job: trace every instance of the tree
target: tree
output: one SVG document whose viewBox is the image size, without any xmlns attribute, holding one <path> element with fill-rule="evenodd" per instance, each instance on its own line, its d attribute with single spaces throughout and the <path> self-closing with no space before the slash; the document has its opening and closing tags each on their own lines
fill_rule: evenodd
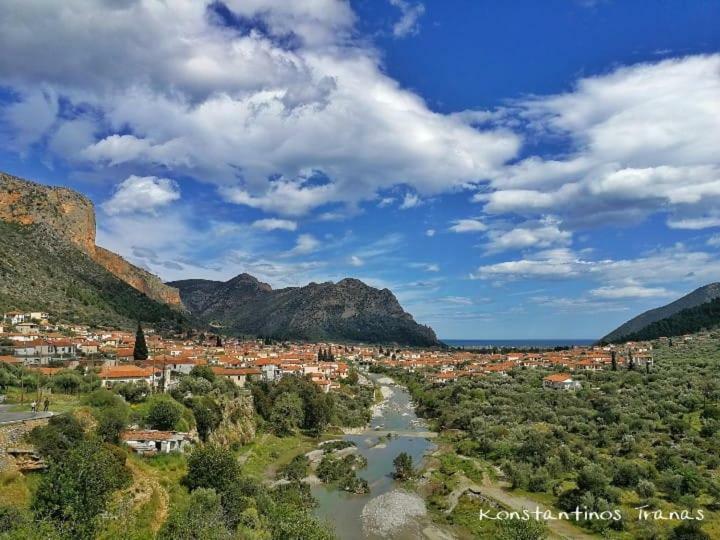
<svg viewBox="0 0 720 540">
<path fill-rule="evenodd" d="M 183 410 L 183 406 L 169 396 L 165 395 L 157 395 L 151 400 L 146 419 L 147 424 L 153 429 L 168 431 L 175 429 L 177 422 L 182 418 Z"/>
<path fill-rule="evenodd" d="M 216 336 L 216 347 L 221 348 L 219 347 L 223 347 L 223 343 L 221 338 L 218 334 L 218 336 Z"/>
<path fill-rule="evenodd" d="M 628 369 L 629 371 L 633 371 L 635 367 L 634 360 L 632 353 L 633 352 L 628 352 Z"/>
<path fill-rule="evenodd" d="M 669 540 L 710 540 L 710 535 L 702 530 L 700 523 L 696 521 L 687 521 L 678 525 L 673 529 L 668 537 Z"/>
<path fill-rule="evenodd" d="M 49 470 L 42 478 L 32 501 L 32 509 L 37 520 L 49 520 L 54 522 L 65 536 L 72 538 L 89 539 L 94 538 L 98 516 L 103 512 L 112 493 L 130 484 L 131 474 L 124 464 L 125 455 L 122 450 L 89 440 L 84 440 L 76 445 L 59 459 L 51 461 Z"/>
<path fill-rule="evenodd" d="M 215 374 L 210 366 L 206 365 L 195 365 L 190 372 L 190 376 L 198 378 L 203 378 L 212 383 L 215 381 Z"/>
<path fill-rule="evenodd" d="M 304 418 L 303 402 L 297 394 L 292 392 L 282 394 L 275 400 L 270 413 L 270 421 L 274 430 L 278 435 L 283 436 L 292 434 L 298 427 L 302 425 Z"/>
<path fill-rule="evenodd" d="M 147 360 L 148 356 L 148 350 L 143 330 L 139 321 L 137 328 L 134 348 L 133 352 L 133 356 L 134 360 L 138 361 L 142 361 Z"/>
<path fill-rule="evenodd" d="M 525 521 L 517 519 L 513 519 L 500 522 L 496 538 L 499 540 L 542 540 L 548 537 L 547 527 L 543 522 L 532 519 Z"/>
<path fill-rule="evenodd" d="M 229 490 L 232 485 L 240 480 L 240 466 L 231 451 L 216 445 L 209 444 L 197 447 L 193 450 L 188 459 L 187 473 L 183 481 L 190 491 L 202 488 L 210 488 L 221 494 Z"/>
<path fill-rule="evenodd" d="M 394 479 L 405 480 L 410 478 L 414 475 L 413 466 L 413 461 L 411 456 L 405 452 L 402 452 L 396 456 L 393 461 L 394 469 Z"/>
<path fill-rule="evenodd" d="M 613 350 L 611 353 L 611 370 L 613 371 L 617 371 L 617 355 L 616 351 Z"/>
<path fill-rule="evenodd" d="M 96 429 L 97 435 L 105 442 L 117 445 L 120 441 L 120 435 L 127 425 L 128 417 L 127 408 L 108 408 L 100 411 L 97 415 L 98 423 Z"/>
<path fill-rule="evenodd" d="M 210 397 L 205 396 L 193 399 L 191 407 L 195 418 L 197 431 L 200 438 L 203 442 L 207 441 L 209 434 L 217 428 L 222 419 L 222 413 L 218 404 Z"/>
<path fill-rule="evenodd" d="M 190 496 L 190 500 L 182 507 L 173 511 L 159 532 L 157 540 L 224 540 L 232 537 L 224 522 L 220 496 L 213 489 L 201 488 L 194 491 Z"/>
<path fill-rule="evenodd" d="M 84 439 L 84 431 L 82 426 L 78 420 L 73 416 L 69 414 L 65 414 L 51 417 L 46 426 L 39 426 L 34 428 L 30 433 L 30 439 L 41 456 L 54 460 L 58 460 L 68 451 Z"/>
</svg>

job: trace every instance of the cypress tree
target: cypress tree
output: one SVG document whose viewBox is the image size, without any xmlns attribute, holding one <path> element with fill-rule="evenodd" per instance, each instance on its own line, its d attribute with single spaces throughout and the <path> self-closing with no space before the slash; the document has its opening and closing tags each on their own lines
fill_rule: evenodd
<svg viewBox="0 0 720 540">
<path fill-rule="evenodd" d="M 216 336 L 216 347 L 221 347 L 223 346 L 221 337 L 219 336 L 220 335 Z"/>
<path fill-rule="evenodd" d="M 632 352 L 628 352 L 629 357 L 628 364 L 628 370 L 633 371 L 635 366 L 634 363 L 634 358 L 633 360 Z"/>
<path fill-rule="evenodd" d="M 135 361 L 143 360 L 147 360 L 148 356 L 148 350 L 143 330 L 139 321 L 137 329 L 134 348 L 133 353 L 133 357 Z"/>
<path fill-rule="evenodd" d="M 612 371 L 617 371 L 617 357 L 616 351 L 613 350 L 611 354 L 612 358 L 612 362 L 611 367 Z"/>
</svg>

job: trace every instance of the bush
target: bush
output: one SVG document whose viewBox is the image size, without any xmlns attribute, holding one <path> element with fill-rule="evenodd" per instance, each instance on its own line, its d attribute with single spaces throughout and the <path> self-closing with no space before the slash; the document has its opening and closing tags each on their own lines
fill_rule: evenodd
<svg viewBox="0 0 720 540">
<path fill-rule="evenodd" d="M 215 445 L 204 445 L 194 449 L 188 459 L 187 473 L 183 481 L 190 491 L 201 488 L 209 488 L 214 489 L 221 494 L 227 490 L 229 486 L 238 480 L 240 476 L 240 468 L 233 454 L 228 450 Z"/>
<path fill-rule="evenodd" d="M 404 452 L 402 452 L 396 456 L 393 461 L 394 469 L 394 478 L 402 480 L 408 479 L 412 477 L 414 473 L 413 466 L 413 461 L 411 456 Z"/>
<path fill-rule="evenodd" d="M 40 426 L 36 427 L 30 432 L 29 437 L 39 454 L 44 457 L 53 460 L 58 460 L 67 452 L 77 444 L 84 439 L 84 431 L 82 426 L 76 418 L 69 414 L 64 414 L 51 417 L 46 426 Z"/>
<path fill-rule="evenodd" d="M 100 410 L 96 416 L 98 423 L 96 429 L 97 436 L 106 443 L 117 444 L 120 442 L 120 435 L 127 425 L 128 419 L 128 414 L 126 408 L 109 408 Z"/>
<path fill-rule="evenodd" d="M 52 461 L 47 474 L 43 476 L 32 501 L 32 509 L 37 520 L 49 520 L 55 523 L 59 530 L 71 538 L 93 538 L 99 514 L 105 509 L 107 502 L 114 491 L 129 485 L 131 477 L 130 473 L 124 465 L 124 459 L 121 454 L 97 441 L 86 440 L 77 444 L 60 458 Z"/>
<path fill-rule="evenodd" d="M 231 538 L 231 534 L 224 521 L 220 497 L 213 489 L 201 488 L 192 493 L 188 502 L 184 507 L 173 510 L 168 519 L 159 532 L 157 540 L 223 540 Z"/>
<path fill-rule="evenodd" d="M 178 423 L 182 419 L 184 407 L 170 396 L 164 395 L 155 395 L 149 401 L 148 412 L 145 420 L 147 425 L 153 429 L 168 431 L 175 430 Z"/>
</svg>

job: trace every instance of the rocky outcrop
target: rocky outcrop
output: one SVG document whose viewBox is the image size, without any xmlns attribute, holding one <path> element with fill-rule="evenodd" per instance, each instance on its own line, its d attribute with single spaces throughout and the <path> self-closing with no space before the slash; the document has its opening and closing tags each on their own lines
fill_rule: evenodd
<svg viewBox="0 0 720 540">
<path fill-rule="evenodd" d="M 86 253 L 94 260 L 120 279 L 154 300 L 175 306 L 182 307 L 179 291 L 166 285 L 156 276 L 128 262 L 117 254 L 95 245 L 96 227 L 94 205 L 88 198 L 68 188 L 47 186 L 22 179 L 0 172 L 0 220 L 21 225 L 45 225 Z"/>
<path fill-rule="evenodd" d="M 242 274 L 226 282 L 203 280 L 186 280 L 169 283 L 179 289 L 183 303 L 193 314 L 209 323 L 219 323 L 235 333 L 272 337 L 280 339 L 323 340 L 429 346 L 440 345 L 432 328 L 416 323 L 411 315 L 404 311 L 391 291 L 387 289 L 380 290 L 369 286 L 359 280 L 348 278 L 335 283 L 312 283 L 303 287 L 290 287 L 277 290 L 247 274 Z"/>
<path fill-rule="evenodd" d="M 229 447 L 247 444 L 255 438 L 255 423 L 254 418 L 255 414 L 252 397 L 249 393 L 246 395 L 242 395 L 234 399 L 226 401 L 222 404 L 222 420 L 219 426 L 209 435 L 209 442 L 223 446 Z"/>
<path fill-rule="evenodd" d="M 93 259 L 117 277 L 148 296 L 157 301 L 176 306 L 182 306 L 179 290 L 165 285 L 159 277 L 152 274 L 127 262 L 127 261 L 118 255 L 100 246 L 96 246 Z"/>
<path fill-rule="evenodd" d="M 43 224 L 58 232 L 88 254 L 92 254 L 95 249 L 95 239 L 96 223 L 93 203 L 87 198 L 67 188 L 47 186 L 23 180 L 0 172 L 0 219 L 12 223 L 17 223 L 22 225 Z"/>
</svg>

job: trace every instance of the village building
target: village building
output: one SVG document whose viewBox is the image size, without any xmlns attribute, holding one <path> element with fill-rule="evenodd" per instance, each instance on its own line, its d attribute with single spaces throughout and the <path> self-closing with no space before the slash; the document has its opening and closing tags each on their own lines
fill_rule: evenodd
<svg viewBox="0 0 720 540">
<path fill-rule="evenodd" d="M 548 376 L 543 379 L 543 387 L 546 388 L 556 390 L 576 390 L 581 388 L 581 384 L 579 381 L 575 381 L 569 373 L 557 373 Z"/>
<path fill-rule="evenodd" d="M 182 432 L 151 430 L 126 430 L 121 435 L 121 440 L 134 451 L 141 455 L 153 455 L 159 453 L 167 453 L 183 451 L 190 443 L 191 439 L 188 433 Z"/>
</svg>

